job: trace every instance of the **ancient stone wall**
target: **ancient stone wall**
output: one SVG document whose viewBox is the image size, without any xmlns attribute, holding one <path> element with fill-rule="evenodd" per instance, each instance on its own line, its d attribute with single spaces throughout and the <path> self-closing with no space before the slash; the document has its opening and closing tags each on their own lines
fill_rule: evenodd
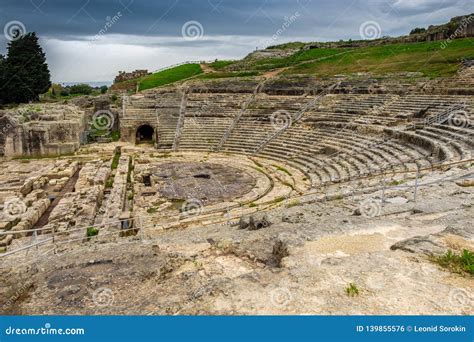
<svg viewBox="0 0 474 342">
<path fill-rule="evenodd" d="M 117 83 L 135 79 L 145 76 L 149 75 L 150 73 L 146 70 L 136 70 L 131 72 L 119 71 L 119 75 L 115 77 L 114 82 L 115 83 Z"/>
<path fill-rule="evenodd" d="M 48 104 L 50 105 L 21 106 L 12 111 L 0 113 L 0 121 L 1 125 L 0 134 L 0 156 L 14 157 L 15 156 L 34 156 L 57 155 L 71 153 L 79 148 L 81 141 L 81 135 L 87 128 L 88 122 L 85 112 L 73 106 L 56 105 Z"/>
</svg>

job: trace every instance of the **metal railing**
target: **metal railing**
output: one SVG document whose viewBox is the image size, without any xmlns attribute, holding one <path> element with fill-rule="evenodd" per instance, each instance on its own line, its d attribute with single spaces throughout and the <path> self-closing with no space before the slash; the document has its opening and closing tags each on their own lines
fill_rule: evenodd
<svg viewBox="0 0 474 342">
<path fill-rule="evenodd" d="M 220 151 L 227 140 L 231 134 L 234 130 L 244 113 L 245 113 L 252 102 L 254 102 L 256 97 L 260 91 L 260 90 L 263 86 L 266 80 L 262 81 L 264 82 L 260 82 L 254 90 L 252 94 L 243 104 L 241 108 L 234 118 L 232 122 L 220 140 L 216 148 L 216 151 Z"/>
<path fill-rule="evenodd" d="M 144 231 L 165 225 L 159 223 L 148 226 L 149 225 L 117 230 L 89 237 L 83 236 L 67 240 L 58 239 L 59 236 L 73 232 L 80 231 L 85 231 L 90 225 L 60 232 L 52 232 L 48 234 L 41 234 L 48 237 L 44 240 L 32 243 L 29 245 L 20 247 L 14 250 L 0 254 L 0 259 L 24 251 L 43 245 L 50 242 L 55 245 L 54 249 L 59 245 L 83 241 L 88 241 L 110 236 L 119 236 L 119 234 L 135 231 Z M 297 201 L 301 203 L 309 204 L 314 202 L 331 200 L 327 192 L 327 186 L 335 186 L 342 190 L 342 185 L 351 183 L 355 179 L 349 179 L 327 185 L 321 185 L 320 191 L 308 192 L 302 195 L 289 196 L 284 200 L 287 205 L 291 201 Z M 417 180 L 414 186 L 405 185 L 404 187 L 413 187 L 416 195 L 416 189 L 424 184 L 418 184 L 418 179 L 423 171 L 432 171 L 461 164 L 472 163 L 474 159 L 469 159 L 448 163 L 442 163 L 426 168 L 418 168 L 415 170 L 391 171 L 392 176 L 399 174 L 403 174 L 416 173 Z M 383 176 L 382 186 L 380 188 L 368 187 L 361 187 L 357 192 L 358 195 L 383 189 L 383 191 L 390 189 L 391 187 L 387 185 L 386 170 L 379 170 L 379 173 L 368 175 L 364 177 L 359 177 L 355 180 L 366 180 L 375 179 Z M 238 220 L 243 216 L 243 207 L 241 207 L 242 211 L 240 215 L 234 216 L 228 215 L 223 219 L 202 223 L 198 216 L 195 223 L 199 222 L 203 227 L 218 224 L 229 224 Z M 273 201 L 269 201 L 259 204 L 253 208 L 246 208 L 249 212 L 246 214 L 268 211 L 282 205 Z M 0 232 L 0 236 L 5 235 L 39 232 L 47 230 L 51 230 L 51 228 L 41 228 L 34 230 L 29 230 L 9 232 Z M 130 222 L 137 221 L 137 218 L 128 218 L 123 220 L 111 221 L 93 227 L 105 227 L 125 221 Z M 355 189 L 350 193 L 341 193 L 336 196 L 339 200 L 340 196 L 355 196 Z M 464 179 L 472 177 L 473 173 L 471 172 L 454 179 Z M 179 225 L 181 221 L 179 217 L 175 223 Z M 321 196 L 319 197 L 308 200 L 311 196 Z M 400 185 L 392 187 L 399 189 Z M 222 208 L 221 213 L 227 212 Z M 446 181 L 453 181 L 453 179 L 449 179 Z"/>
<path fill-rule="evenodd" d="M 332 85 L 326 89 L 306 105 L 298 112 L 296 114 L 294 118 L 290 123 L 290 124 L 278 130 L 263 140 L 263 142 L 258 145 L 252 154 L 252 156 L 262 151 L 266 146 L 270 142 L 274 139 L 278 138 L 282 134 L 288 129 L 301 120 L 305 113 L 314 108 L 318 104 L 320 100 L 341 84 L 339 82 Z"/>
<path fill-rule="evenodd" d="M 190 88 L 185 88 L 183 92 L 181 101 L 180 106 L 180 110 L 178 119 L 175 132 L 172 148 L 173 151 L 176 151 L 178 147 L 182 131 L 184 125 L 184 121 L 186 112 L 187 100 L 187 96 L 189 89 Z"/>
</svg>

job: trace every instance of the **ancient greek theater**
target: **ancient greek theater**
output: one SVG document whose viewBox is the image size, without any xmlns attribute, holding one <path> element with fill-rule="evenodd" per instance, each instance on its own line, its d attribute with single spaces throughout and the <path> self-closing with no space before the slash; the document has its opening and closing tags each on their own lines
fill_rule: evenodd
<svg viewBox="0 0 474 342">
<path fill-rule="evenodd" d="M 474 206 L 474 44 L 472 15 L 452 19 L 464 30 L 452 40 L 434 27 L 402 37 L 328 43 L 291 43 L 259 49 L 238 60 L 190 61 L 156 71 L 120 72 L 113 85 L 84 94 L 73 87 L 51 85 L 38 99 L 4 104 L 0 111 L 0 303 L 2 315 L 472 315 L 474 311 Z"/>
</svg>

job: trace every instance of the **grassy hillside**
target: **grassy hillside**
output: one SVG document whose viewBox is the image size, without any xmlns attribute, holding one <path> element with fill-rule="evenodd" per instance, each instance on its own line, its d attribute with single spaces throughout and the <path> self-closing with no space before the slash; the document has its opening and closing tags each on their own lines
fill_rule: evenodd
<svg viewBox="0 0 474 342">
<path fill-rule="evenodd" d="M 389 43 L 381 41 L 380 45 L 375 44 L 362 47 L 320 48 L 306 49 L 301 47 L 301 43 L 287 44 L 293 49 L 300 49 L 288 57 L 246 58 L 239 61 L 218 61 L 208 64 L 209 69 L 204 72 L 199 64 L 189 64 L 183 65 L 156 73 L 139 80 L 139 90 L 144 90 L 170 84 L 196 76 L 200 79 L 211 79 L 258 76 L 274 70 L 279 70 L 285 74 L 293 74 L 312 75 L 323 77 L 345 74 L 353 74 L 361 72 L 368 72 L 376 76 L 380 76 L 391 73 L 418 72 L 424 76 L 432 78 L 450 76 L 458 72 L 460 60 L 464 58 L 474 58 L 474 38 L 453 40 L 444 50 L 442 46 L 442 41 L 410 43 Z"/>
<path fill-rule="evenodd" d="M 140 80 L 139 85 L 139 89 L 140 91 L 157 87 L 169 84 L 195 76 L 201 74 L 203 72 L 199 64 L 184 64 L 176 67 L 152 74 Z"/>
<path fill-rule="evenodd" d="M 453 75 L 458 70 L 459 62 L 462 58 L 474 58 L 474 38 L 453 40 L 444 50 L 441 46 L 442 41 L 429 42 L 388 44 L 354 48 L 319 48 L 307 50 L 301 49 L 288 57 L 280 57 L 257 59 L 246 59 L 232 63 L 228 62 L 220 66 L 219 71 L 223 72 L 230 68 L 245 72 L 259 71 L 263 72 L 286 67 L 285 74 L 295 74 L 316 75 L 321 77 L 342 74 L 351 74 L 361 72 L 370 72 L 376 75 L 383 75 L 389 73 L 412 72 L 420 72 L 424 75 L 432 78 Z"/>
<path fill-rule="evenodd" d="M 453 75 L 458 70 L 459 62 L 462 58 L 474 58 L 474 38 L 453 40 L 446 49 L 442 49 L 440 41 L 431 42 L 396 44 L 353 49 L 344 54 L 335 55 L 323 60 L 299 64 L 294 66 L 285 72 L 288 74 L 308 74 L 322 76 L 332 76 L 338 74 L 345 74 L 361 72 L 370 72 L 376 75 L 381 75 L 389 73 L 406 72 L 421 72 L 426 76 L 434 78 L 436 77 Z"/>
</svg>

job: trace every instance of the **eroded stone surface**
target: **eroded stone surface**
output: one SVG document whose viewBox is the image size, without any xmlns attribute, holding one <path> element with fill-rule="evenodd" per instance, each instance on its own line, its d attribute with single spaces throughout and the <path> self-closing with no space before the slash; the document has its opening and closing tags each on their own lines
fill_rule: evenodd
<svg viewBox="0 0 474 342">
<path fill-rule="evenodd" d="M 230 200 L 241 196 L 252 190 L 256 180 L 246 172 L 240 170 L 226 165 L 203 163 L 191 163 L 177 162 L 162 164 L 150 170 L 153 181 L 152 184 L 156 184 L 159 193 L 164 197 L 170 199 L 184 199 L 193 198 L 201 200 L 204 204 L 209 204 L 224 200 Z"/>
</svg>

